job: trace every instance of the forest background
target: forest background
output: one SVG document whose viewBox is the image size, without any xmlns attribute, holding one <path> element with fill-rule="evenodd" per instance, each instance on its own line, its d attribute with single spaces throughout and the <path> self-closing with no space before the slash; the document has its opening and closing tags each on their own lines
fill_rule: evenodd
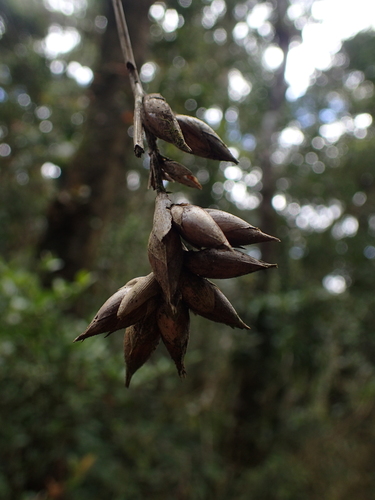
<svg viewBox="0 0 375 500">
<path fill-rule="evenodd" d="M 278 268 L 219 283 L 251 330 L 246 333 L 193 316 L 190 343 L 186 359 L 188 377 L 181 381 L 165 349 L 159 348 L 135 375 L 129 390 L 125 390 L 121 332 L 73 344 L 105 299 L 135 275 L 148 274 L 147 241 L 151 229 L 155 192 L 147 190 L 148 162 L 134 157 L 132 142 L 133 99 L 118 40 L 111 2 L 102 0 L 4 0 L 0 5 L 0 375 L 1 386 L 0 497 L 8 500 L 65 499 L 73 500 L 198 499 L 269 500 L 374 498 L 375 476 L 371 463 L 375 452 L 375 343 L 374 320 L 375 206 L 374 129 L 375 37 L 372 29 L 354 35 L 331 49 L 328 60 L 305 76 L 305 88 L 295 89 L 284 73 L 305 38 L 322 24 L 322 13 L 329 1 L 185 0 L 127 0 L 124 5 L 136 60 L 146 92 L 160 92 L 176 112 L 200 117 L 216 130 L 239 159 L 239 166 L 190 156 L 163 142 L 162 152 L 188 166 L 204 186 L 200 192 L 169 183 L 172 199 L 228 210 L 280 239 L 282 243 L 251 247 L 251 255 L 278 264 Z M 301 77 L 311 60 L 300 60 Z"/>
</svg>

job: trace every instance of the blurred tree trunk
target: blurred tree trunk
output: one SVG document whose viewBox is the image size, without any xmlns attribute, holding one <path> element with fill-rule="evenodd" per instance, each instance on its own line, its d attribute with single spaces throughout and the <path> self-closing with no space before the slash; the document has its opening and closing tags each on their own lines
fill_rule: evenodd
<svg viewBox="0 0 375 500">
<path fill-rule="evenodd" d="M 59 274 L 69 280 L 73 279 L 78 270 L 82 268 L 90 269 L 94 265 L 99 239 L 105 222 L 110 219 L 115 200 L 125 191 L 125 159 L 133 154 L 133 145 L 127 131 L 132 122 L 133 101 L 127 72 L 121 50 L 111 1 L 104 1 L 103 5 L 108 22 L 106 33 L 102 36 L 102 42 L 100 59 L 93 83 L 89 91 L 90 103 L 89 113 L 83 143 L 63 176 L 60 190 L 48 209 L 46 230 L 40 242 L 39 253 L 51 252 L 64 262 Z M 145 54 L 148 30 L 148 10 L 152 0 L 127 0 L 124 5 L 136 62 L 140 66 Z"/>
<path fill-rule="evenodd" d="M 247 354 L 241 352 L 241 363 L 234 363 L 234 368 L 239 386 L 234 410 L 235 422 L 232 437 L 232 459 L 239 467 L 256 466 L 264 460 L 268 452 L 268 447 L 265 443 L 271 444 L 272 439 L 263 439 L 262 431 L 273 429 L 277 423 L 278 401 L 280 394 L 278 382 L 271 380 L 272 376 L 267 368 L 272 352 L 271 338 L 273 333 L 269 318 L 270 312 L 265 308 L 259 312 L 253 328 L 261 336 L 262 344 Z M 261 123 L 258 158 L 263 174 L 262 202 L 260 208 L 260 227 L 267 233 L 275 235 L 277 226 L 276 214 L 272 206 L 272 201 L 276 188 L 276 178 L 271 159 L 272 149 L 272 136 L 284 126 L 287 119 L 284 108 L 285 102 L 285 94 L 287 87 L 284 76 L 287 55 L 289 46 L 292 36 L 296 34 L 294 27 L 285 22 L 288 0 L 274 0 L 273 4 L 277 18 L 275 25 L 275 41 L 284 52 L 284 61 L 275 74 L 275 80 L 273 86 L 269 90 L 269 110 L 264 115 Z M 276 244 L 262 245 L 262 259 L 268 262 L 277 262 L 277 255 L 278 249 Z M 270 280 L 274 277 L 269 273 L 263 273 L 258 280 L 259 293 L 267 294 L 272 290 Z"/>
</svg>

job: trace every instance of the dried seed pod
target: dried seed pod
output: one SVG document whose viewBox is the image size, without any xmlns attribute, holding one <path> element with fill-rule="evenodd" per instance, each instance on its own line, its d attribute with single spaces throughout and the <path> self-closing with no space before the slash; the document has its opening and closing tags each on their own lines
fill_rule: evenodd
<svg viewBox="0 0 375 500">
<path fill-rule="evenodd" d="M 178 182 L 182 184 L 193 188 L 202 189 L 202 185 L 200 184 L 198 180 L 188 168 L 181 164 L 175 161 L 164 158 L 162 163 L 162 167 L 165 179 L 170 181 L 174 181 Z"/>
<path fill-rule="evenodd" d="M 166 101 L 164 97 L 159 94 L 149 94 L 144 96 L 143 101 L 142 121 L 144 126 L 157 137 L 171 143 L 183 151 L 190 153 L 192 152 L 191 148 L 187 145 L 178 122 L 169 105 Z"/>
<path fill-rule="evenodd" d="M 180 288 L 183 299 L 192 311 L 203 316 L 205 314 L 210 314 L 215 308 L 215 290 L 209 281 L 201 277 L 195 275 L 184 269 L 181 275 Z"/>
<path fill-rule="evenodd" d="M 183 262 L 183 252 L 180 238 L 177 232 L 172 228 L 164 238 L 160 241 L 153 229 L 150 235 L 148 245 L 148 256 L 150 264 L 154 272 L 156 278 L 164 294 L 167 303 L 173 306 Z"/>
<path fill-rule="evenodd" d="M 153 224 L 153 228 L 149 238 L 148 249 L 148 255 L 151 266 L 155 274 L 156 279 L 159 283 L 165 296 L 167 302 L 173 306 L 173 299 L 177 289 L 183 259 L 181 241 L 178 234 L 172 225 L 172 217 L 170 209 L 171 202 L 166 193 L 159 192 L 156 198 Z"/>
<path fill-rule="evenodd" d="M 221 229 L 232 246 L 240 246 L 264 242 L 275 241 L 279 242 L 279 239 L 262 232 L 260 229 L 251 225 L 242 219 L 227 212 L 216 209 L 207 208 L 206 211 L 215 221 Z"/>
<path fill-rule="evenodd" d="M 119 329 L 129 326 L 120 324 L 117 314 L 122 299 L 129 293 L 140 278 L 134 278 L 127 283 L 116 292 L 104 303 L 95 316 L 85 331 L 76 338 L 74 342 L 83 340 L 89 337 L 108 332 L 111 333 Z"/>
<path fill-rule="evenodd" d="M 124 337 L 124 353 L 126 368 L 126 378 L 125 383 L 126 387 L 129 387 L 132 376 L 149 358 L 159 343 L 160 339 L 160 332 L 157 325 L 156 312 L 144 318 L 135 324 L 126 329 Z"/>
<path fill-rule="evenodd" d="M 172 225 L 172 216 L 170 210 L 172 203 L 167 194 L 163 192 L 158 192 L 155 201 L 155 207 L 153 221 L 153 230 L 157 238 L 162 241 L 164 237 L 168 234 L 171 229 Z"/>
<path fill-rule="evenodd" d="M 181 288 L 182 298 L 193 312 L 213 321 L 226 324 L 234 328 L 235 327 L 242 329 L 251 329 L 240 318 L 234 308 L 229 301 L 221 291 L 215 284 L 204 278 L 196 275 L 185 270 L 181 276 Z"/>
<path fill-rule="evenodd" d="M 188 306 L 180 300 L 177 306 L 175 312 L 171 311 L 167 304 L 163 304 L 159 309 L 157 315 L 157 321 L 163 343 L 164 343 L 171 357 L 175 363 L 180 377 L 186 377 L 186 372 L 184 364 L 184 359 L 186 352 L 189 339 L 189 328 L 190 322 Z"/>
<path fill-rule="evenodd" d="M 148 275 L 140 278 L 138 280 L 131 289 L 122 299 L 118 308 L 117 314 L 118 320 L 123 320 L 143 305 L 147 303 L 151 298 L 159 294 L 161 290 L 153 272 Z"/>
<path fill-rule="evenodd" d="M 238 160 L 233 155 L 215 131 L 204 122 L 198 118 L 185 115 L 176 114 L 176 117 L 183 134 L 186 142 L 192 150 L 192 154 L 211 159 L 222 161 L 229 161 L 238 164 Z"/>
<path fill-rule="evenodd" d="M 277 266 L 276 264 L 269 264 L 256 259 L 237 250 L 206 249 L 199 251 L 192 251 L 184 252 L 184 265 L 192 272 L 202 277 L 217 279 L 224 279 L 236 277 Z"/>
<path fill-rule="evenodd" d="M 186 241 L 198 248 L 204 247 L 215 248 L 231 248 L 229 242 L 220 228 L 208 213 L 200 207 L 188 204 L 181 204 L 170 207 L 174 225 Z"/>
</svg>

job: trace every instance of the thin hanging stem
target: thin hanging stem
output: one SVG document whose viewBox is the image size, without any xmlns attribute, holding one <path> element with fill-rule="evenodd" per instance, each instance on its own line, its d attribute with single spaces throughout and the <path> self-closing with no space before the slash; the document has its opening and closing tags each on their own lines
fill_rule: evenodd
<svg viewBox="0 0 375 500">
<path fill-rule="evenodd" d="M 135 103 L 134 112 L 134 133 L 133 138 L 134 148 L 134 152 L 137 157 L 141 157 L 144 152 L 143 133 L 142 122 L 141 117 L 142 101 L 144 93 L 139 77 L 135 61 L 125 16 L 121 0 L 112 0 L 115 14 L 120 43 L 126 66 L 128 70 Z"/>
</svg>

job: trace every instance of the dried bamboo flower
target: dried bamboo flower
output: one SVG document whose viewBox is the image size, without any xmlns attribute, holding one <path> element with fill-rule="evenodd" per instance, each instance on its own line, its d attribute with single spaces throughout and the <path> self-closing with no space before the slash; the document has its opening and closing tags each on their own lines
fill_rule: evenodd
<svg viewBox="0 0 375 500">
<path fill-rule="evenodd" d="M 228 148 L 221 139 L 211 127 L 201 120 L 195 117 L 177 114 L 176 117 L 183 134 L 186 142 L 192 150 L 192 154 L 203 157 L 221 161 L 229 161 L 238 164 L 238 160 L 234 157 Z"/>
<path fill-rule="evenodd" d="M 237 250 L 206 249 L 199 251 L 192 251 L 184 252 L 184 265 L 192 272 L 203 277 L 217 279 L 224 279 L 236 277 L 277 266 L 276 264 L 269 264 L 256 259 Z"/>
<path fill-rule="evenodd" d="M 167 304 L 163 304 L 159 309 L 157 315 L 157 321 L 163 343 L 164 343 L 171 357 L 175 363 L 180 377 L 186 377 L 186 372 L 184 364 L 184 359 L 186 352 L 189 339 L 189 328 L 190 322 L 188 306 L 180 300 L 177 306 L 175 312 L 171 311 Z"/>
<path fill-rule="evenodd" d="M 158 239 L 154 230 L 151 232 L 148 244 L 148 258 L 156 278 L 162 290 L 166 300 L 171 306 L 173 306 L 183 262 L 183 252 L 180 238 L 177 232 L 172 228 L 162 241 Z"/>
<path fill-rule="evenodd" d="M 122 325 L 117 316 L 118 309 L 123 298 L 129 293 L 140 278 L 134 278 L 127 283 L 112 295 L 101 307 L 85 331 L 76 338 L 74 342 L 80 341 L 92 336 L 107 332 L 111 333 L 129 325 Z"/>
<path fill-rule="evenodd" d="M 262 232 L 260 229 L 251 225 L 242 219 L 227 212 L 216 209 L 207 208 L 206 210 L 219 226 L 232 246 L 240 246 L 264 242 L 274 241 L 281 242 L 278 238 L 274 237 Z"/>
<path fill-rule="evenodd" d="M 148 360 L 160 341 L 160 332 L 157 325 L 156 312 L 144 318 L 135 324 L 126 329 L 124 337 L 124 355 L 126 367 L 126 376 L 125 383 L 126 387 L 129 387 L 131 379 L 134 373 Z"/>
<path fill-rule="evenodd" d="M 182 298 L 193 312 L 213 321 L 226 324 L 234 328 L 235 327 L 242 329 L 251 329 L 240 318 L 234 308 L 229 301 L 217 286 L 205 278 L 196 275 L 185 270 L 181 275 L 181 288 Z"/>
<path fill-rule="evenodd" d="M 198 180 L 188 168 L 181 164 L 175 161 L 167 159 L 163 159 L 162 166 L 164 176 L 166 180 L 171 181 L 175 181 L 187 186 L 201 190 L 202 186 Z"/>
<path fill-rule="evenodd" d="M 153 228 L 149 238 L 148 249 L 148 257 L 156 279 L 160 285 L 167 301 L 172 307 L 173 301 L 177 288 L 183 260 L 181 241 L 178 234 L 172 226 L 172 217 L 170 209 L 172 203 L 166 193 L 160 192 L 156 195 Z"/>
<path fill-rule="evenodd" d="M 131 289 L 122 299 L 118 308 L 117 314 L 118 320 L 123 320 L 149 301 L 152 298 L 160 294 L 160 287 L 152 271 L 149 275 L 139 278 L 138 280 Z"/>
<path fill-rule="evenodd" d="M 193 205 L 185 204 L 171 206 L 171 212 L 174 225 L 186 241 L 197 248 L 207 247 L 212 248 L 231 248 L 229 242 L 220 228 L 209 214 L 203 208 Z"/>
<path fill-rule="evenodd" d="M 165 192 L 158 192 L 156 196 L 155 203 L 155 207 L 153 221 L 153 229 L 156 237 L 161 241 L 168 234 L 172 227 L 172 216 L 170 210 L 172 203 L 168 196 Z"/>
<path fill-rule="evenodd" d="M 169 105 L 166 101 L 164 97 L 156 93 L 154 94 L 149 94 L 144 96 L 143 101 L 143 108 L 142 117 L 143 125 L 153 134 L 157 137 L 171 143 L 183 151 L 190 153 L 192 152 L 191 148 L 187 145 L 178 122 Z"/>
</svg>

